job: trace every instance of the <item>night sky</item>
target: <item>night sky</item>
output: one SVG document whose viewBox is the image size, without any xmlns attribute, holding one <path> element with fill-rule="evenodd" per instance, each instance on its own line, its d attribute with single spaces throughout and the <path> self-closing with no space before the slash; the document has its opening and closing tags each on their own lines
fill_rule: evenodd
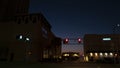
<svg viewBox="0 0 120 68">
<path fill-rule="evenodd" d="M 29 8 L 30 13 L 38 13 L 42 12 L 45 17 L 51 25 L 52 27 L 52 32 L 57 36 L 63 38 L 79 38 L 77 37 L 83 38 L 85 34 L 111 34 L 113 31 L 113 25 L 115 25 L 120 24 L 120 1 L 118 0 L 31 0 L 30 3 L 30 10 Z M 83 45 L 63 45 L 62 51 L 74 51 L 79 52 L 83 50 L 83 48 L 82 50 Z M 120 29 L 120 28 L 116 28 L 119 29 Z"/>
</svg>

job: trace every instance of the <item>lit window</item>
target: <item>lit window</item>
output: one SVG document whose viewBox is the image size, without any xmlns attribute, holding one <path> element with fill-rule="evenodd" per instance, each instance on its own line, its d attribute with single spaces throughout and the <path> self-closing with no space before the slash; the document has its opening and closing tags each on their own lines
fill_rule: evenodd
<svg viewBox="0 0 120 68">
<path fill-rule="evenodd" d="M 90 53 L 90 56 L 93 56 L 93 53 Z"/>
<path fill-rule="evenodd" d="M 42 28 L 42 33 L 43 37 L 48 38 L 48 34 L 47 30 L 43 27 Z"/>
<path fill-rule="evenodd" d="M 112 39 L 110 38 L 103 38 L 103 41 L 110 41 Z"/>
</svg>

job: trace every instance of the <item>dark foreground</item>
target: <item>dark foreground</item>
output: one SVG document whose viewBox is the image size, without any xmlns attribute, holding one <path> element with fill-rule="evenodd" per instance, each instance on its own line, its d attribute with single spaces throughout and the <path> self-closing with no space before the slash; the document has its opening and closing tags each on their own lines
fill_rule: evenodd
<svg viewBox="0 0 120 68">
<path fill-rule="evenodd" d="M 12 63 L 8 62 L 0 62 L 0 68 L 120 68 L 120 64 L 109 64 L 95 63 L 82 63 L 84 62 L 78 63 L 72 62 L 68 62 L 54 63 L 32 63 L 18 62 L 10 62 Z"/>
</svg>

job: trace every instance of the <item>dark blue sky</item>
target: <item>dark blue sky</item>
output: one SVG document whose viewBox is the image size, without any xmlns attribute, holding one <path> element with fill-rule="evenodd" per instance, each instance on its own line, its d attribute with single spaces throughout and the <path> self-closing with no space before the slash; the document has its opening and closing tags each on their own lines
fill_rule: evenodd
<svg viewBox="0 0 120 68">
<path fill-rule="evenodd" d="M 64 38 L 68 37 L 73 38 L 83 37 L 85 33 L 86 34 L 108 34 L 112 33 L 112 29 L 113 25 L 118 24 L 120 24 L 120 4 L 119 0 L 31 0 L 30 5 L 30 10 L 29 8 L 30 13 L 37 13 L 42 12 L 43 14 L 51 25 L 52 25 L 52 30 L 55 35 L 59 37 Z M 81 47 L 81 46 L 78 45 L 77 48 L 79 48 L 78 51 Z M 73 47 L 74 46 L 70 46 L 70 48 L 73 48 Z M 77 49 L 74 48 L 75 50 L 77 50 Z M 65 45 L 64 49 L 66 47 Z"/>
</svg>

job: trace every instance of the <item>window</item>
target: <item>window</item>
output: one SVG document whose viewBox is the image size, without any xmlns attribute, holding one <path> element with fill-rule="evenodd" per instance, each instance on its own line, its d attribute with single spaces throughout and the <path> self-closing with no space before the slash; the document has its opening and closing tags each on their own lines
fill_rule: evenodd
<svg viewBox="0 0 120 68">
<path fill-rule="evenodd" d="M 112 39 L 110 38 L 104 38 L 101 40 L 106 41 L 110 41 Z"/>
<path fill-rule="evenodd" d="M 34 17 L 32 21 L 34 23 L 38 22 L 37 21 L 36 17 Z"/>
<path fill-rule="evenodd" d="M 42 31 L 43 37 L 48 38 L 48 33 L 46 29 L 42 27 Z"/>
<path fill-rule="evenodd" d="M 29 19 L 27 17 L 25 20 L 25 24 L 27 24 Z"/>
</svg>

